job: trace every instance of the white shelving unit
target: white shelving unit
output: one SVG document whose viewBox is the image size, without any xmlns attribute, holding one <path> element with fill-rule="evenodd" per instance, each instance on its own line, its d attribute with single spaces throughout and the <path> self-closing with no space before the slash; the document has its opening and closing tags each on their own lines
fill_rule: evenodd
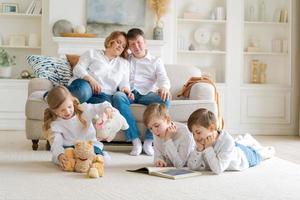
<svg viewBox="0 0 300 200">
<path fill-rule="evenodd" d="M 176 49 L 175 53 L 176 63 L 183 64 L 191 64 L 196 66 L 206 73 L 211 75 L 217 83 L 226 83 L 226 25 L 226 0 L 212 0 L 200 2 L 192 0 L 180 1 L 182 0 L 176 0 L 176 35 L 175 39 Z M 219 44 L 216 46 L 212 46 L 212 39 L 217 34 L 219 40 Z M 223 10 L 223 18 L 217 17 L 217 7 L 221 7 Z"/>
<path fill-rule="evenodd" d="M 292 7 L 293 0 L 244 0 L 244 4 L 243 51 L 243 66 L 241 72 L 241 87 L 240 91 L 241 97 L 241 110 L 240 121 L 242 129 L 252 130 L 256 129 L 258 133 L 268 134 L 268 132 L 276 132 L 275 134 L 283 134 L 287 130 L 291 129 L 293 123 L 293 97 L 294 81 L 292 78 L 293 69 L 292 62 L 292 45 L 291 41 L 292 35 L 292 22 L 293 18 Z M 286 9 L 287 19 L 280 21 L 280 11 L 284 12 Z M 265 76 L 261 74 L 262 69 L 260 65 L 262 63 L 267 65 Z M 258 61 L 257 67 L 252 64 L 254 59 Z M 277 130 L 282 130 L 282 133 L 277 133 Z"/>
<path fill-rule="evenodd" d="M 0 130 L 7 130 L 12 129 L 15 130 L 25 130 L 25 125 L 24 121 L 25 117 L 25 105 L 27 97 L 28 80 L 24 79 L 21 79 L 20 75 L 23 70 L 31 71 L 31 70 L 25 59 L 27 55 L 38 54 L 42 53 L 42 14 L 26 14 L 26 11 L 32 0 L 0 0 L 0 3 L 10 3 L 18 5 L 18 13 L 3 13 L 0 10 L 0 35 L 1 43 L 0 48 L 6 49 L 10 55 L 16 57 L 16 65 L 12 66 L 12 77 L 9 79 L 0 79 L 0 93 L 3 94 L 0 99 Z M 21 35 L 25 37 L 25 45 L 10 45 L 10 39 L 11 35 Z M 39 41 L 39 46 L 29 46 L 28 42 L 30 34 L 36 34 Z"/>
</svg>

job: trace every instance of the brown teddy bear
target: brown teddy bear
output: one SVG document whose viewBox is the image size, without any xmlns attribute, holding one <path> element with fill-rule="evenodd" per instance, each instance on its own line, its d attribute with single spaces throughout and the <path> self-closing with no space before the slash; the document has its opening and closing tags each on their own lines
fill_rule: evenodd
<svg viewBox="0 0 300 200">
<path fill-rule="evenodd" d="M 75 168 L 75 161 L 74 148 L 66 148 L 64 151 L 64 153 L 68 160 L 68 163 L 67 161 L 63 169 L 64 171 L 68 171 L 73 172 Z"/>
<path fill-rule="evenodd" d="M 88 177 L 95 178 L 102 177 L 104 173 L 104 161 L 102 157 L 101 156 L 97 156 L 94 152 L 93 141 L 80 141 L 75 144 L 74 155 L 75 153 L 75 161 L 76 159 L 74 170 L 75 168 L 75 172 L 86 173 L 87 173 Z"/>
</svg>

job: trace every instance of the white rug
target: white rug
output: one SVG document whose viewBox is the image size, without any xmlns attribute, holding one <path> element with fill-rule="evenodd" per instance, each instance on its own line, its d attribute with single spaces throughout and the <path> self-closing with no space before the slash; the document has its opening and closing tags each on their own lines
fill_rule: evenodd
<svg viewBox="0 0 300 200">
<path fill-rule="evenodd" d="M 110 152 L 112 159 L 110 163 L 106 166 L 104 178 L 95 179 L 87 179 L 84 174 L 62 172 L 61 170 L 50 162 L 50 152 L 40 150 L 35 152 L 30 149 L 31 145 L 30 141 L 26 140 L 24 136 L 19 134 L 0 134 L 0 200 L 71 199 L 83 199 L 88 200 L 99 199 L 103 200 L 110 199 L 139 199 L 143 200 L 152 199 L 180 200 L 185 199 L 220 199 L 237 200 L 246 199 L 281 200 L 300 199 L 300 165 L 295 164 L 278 158 L 274 158 L 264 162 L 260 165 L 242 172 L 226 172 L 220 175 L 213 175 L 206 173 L 202 176 L 178 180 L 172 180 L 135 173 L 127 172 L 124 170 L 152 164 L 152 158 L 144 155 L 136 157 L 129 156 L 126 152 Z"/>
</svg>

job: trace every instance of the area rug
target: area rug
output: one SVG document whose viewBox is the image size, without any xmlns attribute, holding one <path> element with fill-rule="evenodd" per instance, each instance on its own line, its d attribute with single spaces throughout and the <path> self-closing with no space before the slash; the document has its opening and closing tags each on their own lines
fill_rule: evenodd
<svg viewBox="0 0 300 200">
<path fill-rule="evenodd" d="M 242 172 L 226 172 L 220 175 L 216 175 L 206 172 L 201 176 L 177 180 L 172 180 L 148 175 L 126 172 L 126 169 L 132 169 L 144 166 L 151 166 L 153 157 L 143 155 L 136 157 L 129 156 L 127 152 L 109 152 L 112 158 L 105 168 L 105 173 L 104 177 L 97 179 L 89 179 L 83 174 L 66 172 L 62 172 L 58 167 L 51 163 L 51 156 L 50 152 L 44 150 L 32 151 L 30 148 L 30 143 L 22 134 L 0 134 L 0 200 L 19 200 L 78 199 L 99 199 L 103 200 L 114 199 L 139 199 L 144 200 L 163 199 L 170 200 L 197 199 L 244 200 L 242 199 L 281 200 L 300 199 L 300 165 L 295 164 L 276 157 L 266 161 L 256 167 L 248 169 Z"/>
</svg>

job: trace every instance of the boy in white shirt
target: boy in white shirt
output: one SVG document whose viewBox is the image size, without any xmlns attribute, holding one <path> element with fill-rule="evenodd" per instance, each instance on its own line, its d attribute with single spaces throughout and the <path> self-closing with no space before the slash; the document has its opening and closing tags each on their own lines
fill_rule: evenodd
<svg viewBox="0 0 300 200">
<path fill-rule="evenodd" d="M 127 120 L 130 128 L 125 131 L 127 141 L 128 140 L 133 142 L 133 148 L 130 154 L 136 156 L 142 153 L 142 148 L 147 155 L 153 155 L 154 151 L 152 146 L 153 136 L 150 130 L 148 128 L 146 131 L 145 139 L 143 147 L 139 138 L 140 134 L 136 124 L 136 122 L 132 112 L 130 109 L 130 104 L 134 103 L 139 104 L 148 105 L 152 103 L 161 103 L 169 107 L 170 91 L 170 82 L 168 77 L 162 59 L 152 56 L 146 48 L 145 40 L 143 31 L 137 28 L 133 28 L 127 32 L 127 37 L 129 48 L 132 54 L 129 56 L 128 60 L 130 64 L 130 85 L 131 91 L 124 91 L 127 95 L 127 96 L 120 92 L 116 93 L 113 98 L 113 104 Z"/>
<path fill-rule="evenodd" d="M 195 170 L 200 170 L 209 169 L 216 174 L 220 174 L 226 170 L 236 170 L 240 171 L 259 164 L 263 160 L 271 157 L 274 155 L 275 151 L 273 147 L 262 147 L 252 136 L 248 135 L 236 142 L 231 135 L 222 130 L 216 130 L 217 122 L 215 115 L 210 111 L 204 108 L 200 108 L 192 113 L 188 120 L 188 128 L 193 134 L 196 145 L 195 151 L 191 153 L 187 164 L 190 169 Z"/>
</svg>

